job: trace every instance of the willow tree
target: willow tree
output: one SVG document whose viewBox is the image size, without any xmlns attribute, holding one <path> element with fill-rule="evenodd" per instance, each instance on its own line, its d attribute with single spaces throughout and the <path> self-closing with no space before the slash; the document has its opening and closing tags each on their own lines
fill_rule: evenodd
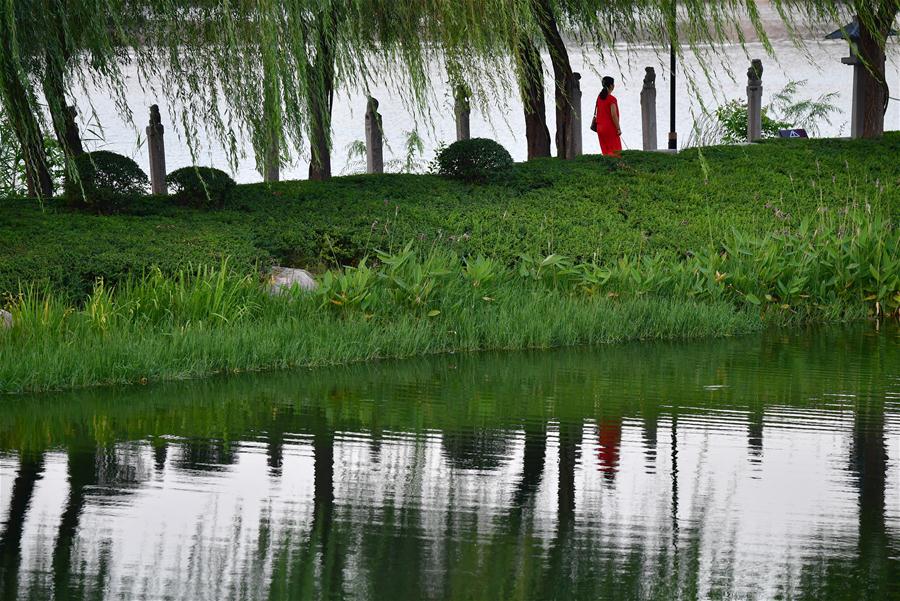
<svg viewBox="0 0 900 601">
<path fill-rule="evenodd" d="M 859 41 L 851 44 L 851 51 L 861 62 L 864 68 L 860 69 L 863 119 L 861 136 L 865 138 L 880 137 L 884 131 L 884 116 L 891 96 L 886 77 L 886 46 L 900 11 L 900 0 L 772 0 L 787 25 L 793 27 L 797 20 L 824 28 L 831 28 L 852 16 L 859 22 Z M 802 44 L 794 29 L 795 39 Z M 848 32 L 846 38 L 850 41 Z"/>
<path fill-rule="evenodd" d="M 309 178 L 313 180 L 323 180 L 331 177 L 331 121 L 336 83 L 336 61 L 340 46 L 340 35 L 349 9 L 342 0 L 331 0 L 310 8 L 307 49 L 308 62 L 306 66 L 307 79 L 306 86 L 306 105 L 309 112 L 309 128 L 310 150 Z"/>
<path fill-rule="evenodd" d="M 886 43 L 900 9 L 900 0 L 863 1 L 857 0 L 853 4 L 856 17 L 860 25 L 860 40 L 854 51 L 866 67 L 861 74 L 861 82 L 863 101 L 863 125 L 861 135 L 865 138 L 880 137 L 884 131 L 884 119 L 890 98 L 890 92 L 886 77 Z"/>
<path fill-rule="evenodd" d="M 42 90 L 45 97 L 56 137 L 67 156 L 71 158 L 83 153 L 83 145 L 75 120 L 75 112 L 68 107 L 66 81 L 69 75 L 68 70 L 72 55 L 78 51 L 78 41 L 74 36 L 82 32 L 74 29 L 80 26 L 69 7 L 68 0 L 40 0 L 41 7 L 51 29 L 45 32 L 42 38 L 43 46 L 43 72 L 41 80 Z"/>
<path fill-rule="evenodd" d="M 112 96 L 124 104 L 124 90 L 121 73 L 123 59 L 122 50 L 129 42 L 123 21 L 134 17 L 142 8 L 123 0 L 5 0 L 0 6 L 0 100 L 22 149 L 29 191 L 32 196 L 49 197 L 53 192 L 43 140 L 45 127 L 44 106 L 50 116 L 51 128 L 69 160 L 83 151 L 82 144 L 68 100 L 72 95 L 72 87 L 80 83 L 83 88 L 89 79 L 94 84 L 106 85 Z M 43 107 L 36 84 L 43 96 Z"/>
<path fill-rule="evenodd" d="M 498 72 L 513 73 L 523 106 L 528 159 L 552 155 L 546 113 L 544 71 L 540 50 L 546 48 L 549 52 L 554 75 L 554 94 L 556 113 L 556 144 L 560 158 L 567 158 L 574 127 L 574 116 L 570 99 L 575 83 L 574 75 L 558 21 L 558 14 L 562 7 L 554 0 L 500 0 L 474 10 L 471 2 L 457 4 L 451 3 L 431 7 L 442 29 L 447 23 L 464 22 L 467 16 L 492 15 L 490 20 L 478 19 L 469 24 L 470 30 L 458 36 L 437 35 L 445 50 L 455 56 L 479 55 Z M 484 77 L 493 82 L 497 78 L 489 74 L 489 69 L 474 67 L 467 80 Z"/>
<path fill-rule="evenodd" d="M 33 92 L 28 85 L 28 74 L 20 47 L 21 36 L 18 5 L 8 2 L 0 10 L 0 98 L 3 104 L 3 109 L 21 147 L 25 166 L 26 179 L 29 195 L 39 197 L 48 197 L 52 195 L 53 187 L 43 143 L 43 136 L 36 99 Z"/>
<path fill-rule="evenodd" d="M 0 98 L 26 156 L 29 185 L 35 195 L 50 195 L 51 186 L 41 143 L 43 119 L 34 82 L 40 82 L 57 136 L 71 152 L 78 152 L 65 102 L 73 85 L 102 81 L 127 119 L 123 68 L 133 66 L 143 81 L 157 80 L 171 115 L 179 121 L 194 152 L 200 128 L 207 130 L 222 143 L 233 165 L 237 163 L 244 141 L 249 139 L 264 174 L 281 161 L 286 143 L 300 149 L 309 140 L 311 178 L 324 179 L 330 175 L 332 109 L 336 89 L 368 89 L 373 82 L 389 80 L 417 110 L 427 113 L 433 65 L 455 60 L 473 94 L 485 98 L 515 80 L 523 97 L 530 158 L 550 153 L 543 95 L 544 88 L 540 49 L 547 48 L 553 68 L 557 151 L 565 158 L 572 129 L 571 93 L 574 79 L 565 43 L 568 38 L 601 54 L 616 50 L 612 43 L 639 41 L 701 52 L 703 46 L 731 40 L 748 14 L 765 43 L 754 0 L 478 0 L 397 2 L 393 0 L 203 0 L 5 0 L 0 11 Z M 884 43 L 899 0 L 853 3 L 866 32 L 859 51 L 871 66 L 873 81 L 883 83 Z M 822 20 L 835 19 L 845 9 L 838 0 L 774 0 L 787 22 L 797 17 L 797 8 Z M 879 131 L 877 115 L 872 111 L 868 133 Z M 881 95 L 873 95 L 873 106 L 888 95 L 880 83 Z"/>
<path fill-rule="evenodd" d="M 686 49 L 702 55 L 704 46 L 735 40 L 742 44 L 746 41 L 740 23 L 749 18 L 757 36 L 770 56 L 774 52 L 761 22 L 755 0 L 664 0 L 656 3 L 646 0 L 624 0 L 609 2 L 594 0 L 558 0 L 571 29 L 582 39 L 594 38 L 603 48 L 612 32 L 619 41 L 649 41 L 659 46 L 671 43 L 680 54 Z M 859 41 L 851 45 L 852 51 L 865 67 L 861 70 L 863 107 L 862 137 L 878 137 L 884 132 L 884 116 L 890 96 L 885 74 L 886 45 L 900 11 L 900 0 L 770 0 L 797 45 L 803 49 L 807 43 L 798 33 L 798 26 L 811 27 L 826 31 L 842 24 L 852 17 L 859 22 Z M 699 63 L 708 79 L 712 79 L 711 61 L 702 59 Z"/>
<path fill-rule="evenodd" d="M 550 0 L 529 0 L 534 17 L 540 29 L 549 52 L 554 74 L 554 90 L 556 125 L 555 139 L 558 158 L 571 158 L 572 140 L 575 128 L 573 107 L 571 101 L 576 83 L 564 40 L 561 34 L 554 8 Z"/>
<path fill-rule="evenodd" d="M 147 9 L 153 13 L 143 32 L 148 54 L 156 58 L 146 63 L 163 82 L 161 87 L 171 101 L 170 110 L 194 144 L 197 130 L 204 128 L 220 140 L 234 164 L 241 155 L 241 139 L 250 141 L 260 163 L 274 163 L 278 146 L 285 141 L 300 149 L 308 140 L 310 152 L 309 178 L 326 180 L 331 174 L 331 118 L 335 92 L 342 88 L 365 88 L 380 78 L 390 64 L 405 72 L 402 89 L 424 104 L 422 90 L 428 85 L 424 73 L 425 55 L 432 52 L 415 29 L 427 14 L 419 3 L 394 3 L 386 0 L 297 0 L 288 4 L 271 0 L 240 0 L 229 2 L 218 0 L 164 0 Z"/>
</svg>

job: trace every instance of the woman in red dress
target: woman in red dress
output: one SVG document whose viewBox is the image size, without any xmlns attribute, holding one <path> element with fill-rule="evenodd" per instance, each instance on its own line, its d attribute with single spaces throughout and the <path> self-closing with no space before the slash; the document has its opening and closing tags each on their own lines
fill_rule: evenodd
<svg viewBox="0 0 900 601">
<path fill-rule="evenodd" d="M 614 78 L 606 76 L 602 80 L 603 88 L 598 97 L 595 109 L 595 123 L 602 154 L 606 155 L 619 156 L 622 148 L 621 141 L 621 131 L 617 101 L 611 93 L 615 87 Z"/>
</svg>

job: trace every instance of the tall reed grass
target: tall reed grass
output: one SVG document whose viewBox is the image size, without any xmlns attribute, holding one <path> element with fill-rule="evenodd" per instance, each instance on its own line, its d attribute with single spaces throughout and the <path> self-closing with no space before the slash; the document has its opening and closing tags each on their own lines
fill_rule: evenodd
<svg viewBox="0 0 900 601">
<path fill-rule="evenodd" d="M 722 245 L 680 260 L 662 254 L 578 264 L 560 255 L 523 256 L 512 266 L 484 256 L 462 258 L 438 250 L 421 257 L 411 244 L 394 254 L 379 253 L 355 266 L 325 273 L 312 294 L 295 290 L 273 297 L 256 275 L 234 273 L 226 261 L 217 267 L 184 270 L 169 278 L 156 270 L 111 289 L 99 280 L 82 304 L 73 307 L 53 291 L 27 287 L 6 303 L 15 326 L 0 333 L 0 392 L 17 392 L 200 376 L 220 372 L 321 365 L 425 354 L 486 349 L 542 348 L 641 339 L 732 335 L 774 324 L 855 319 L 870 315 L 900 317 L 900 233 L 888 219 L 864 208 L 809 216 L 798 228 L 756 238 L 733 231 Z"/>
</svg>

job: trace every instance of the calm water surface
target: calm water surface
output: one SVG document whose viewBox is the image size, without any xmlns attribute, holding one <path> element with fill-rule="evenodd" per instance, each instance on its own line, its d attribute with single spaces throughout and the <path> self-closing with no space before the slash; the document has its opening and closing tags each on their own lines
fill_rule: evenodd
<svg viewBox="0 0 900 601">
<path fill-rule="evenodd" d="M 56 397 L 0 398 L 0 599 L 592 599 L 900 599 L 900 329 L 867 327 L 772 333 L 740 339 L 670 344 L 639 344 L 539 353 L 467 355 L 316 371 L 234 377 L 116 391 L 96 390 Z"/>
</svg>

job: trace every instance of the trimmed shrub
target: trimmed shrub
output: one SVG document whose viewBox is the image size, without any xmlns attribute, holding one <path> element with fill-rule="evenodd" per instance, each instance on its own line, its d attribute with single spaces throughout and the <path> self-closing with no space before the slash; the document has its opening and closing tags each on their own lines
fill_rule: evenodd
<svg viewBox="0 0 900 601">
<path fill-rule="evenodd" d="M 501 145 L 495 141 L 483 138 L 474 138 L 458 141 L 439 151 L 436 159 L 438 174 L 468 182 L 486 181 L 493 176 L 506 172 L 513 165 L 513 161 L 507 150 Z"/>
<path fill-rule="evenodd" d="M 198 208 L 210 209 L 223 207 L 231 192 L 237 184 L 226 172 L 210 167 L 192 166 L 178 169 L 169 174 L 166 179 L 168 185 L 173 188 L 173 194 L 176 201 L 180 203 Z"/>
<path fill-rule="evenodd" d="M 72 206 L 106 210 L 114 209 L 136 196 L 144 196 L 147 192 L 149 179 L 135 161 L 128 157 L 108 151 L 96 151 L 77 156 L 74 161 L 74 166 L 79 175 L 77 182 L 71 175 L 67 174 L 64 191 L 65 200 Z"/>
</svg>

